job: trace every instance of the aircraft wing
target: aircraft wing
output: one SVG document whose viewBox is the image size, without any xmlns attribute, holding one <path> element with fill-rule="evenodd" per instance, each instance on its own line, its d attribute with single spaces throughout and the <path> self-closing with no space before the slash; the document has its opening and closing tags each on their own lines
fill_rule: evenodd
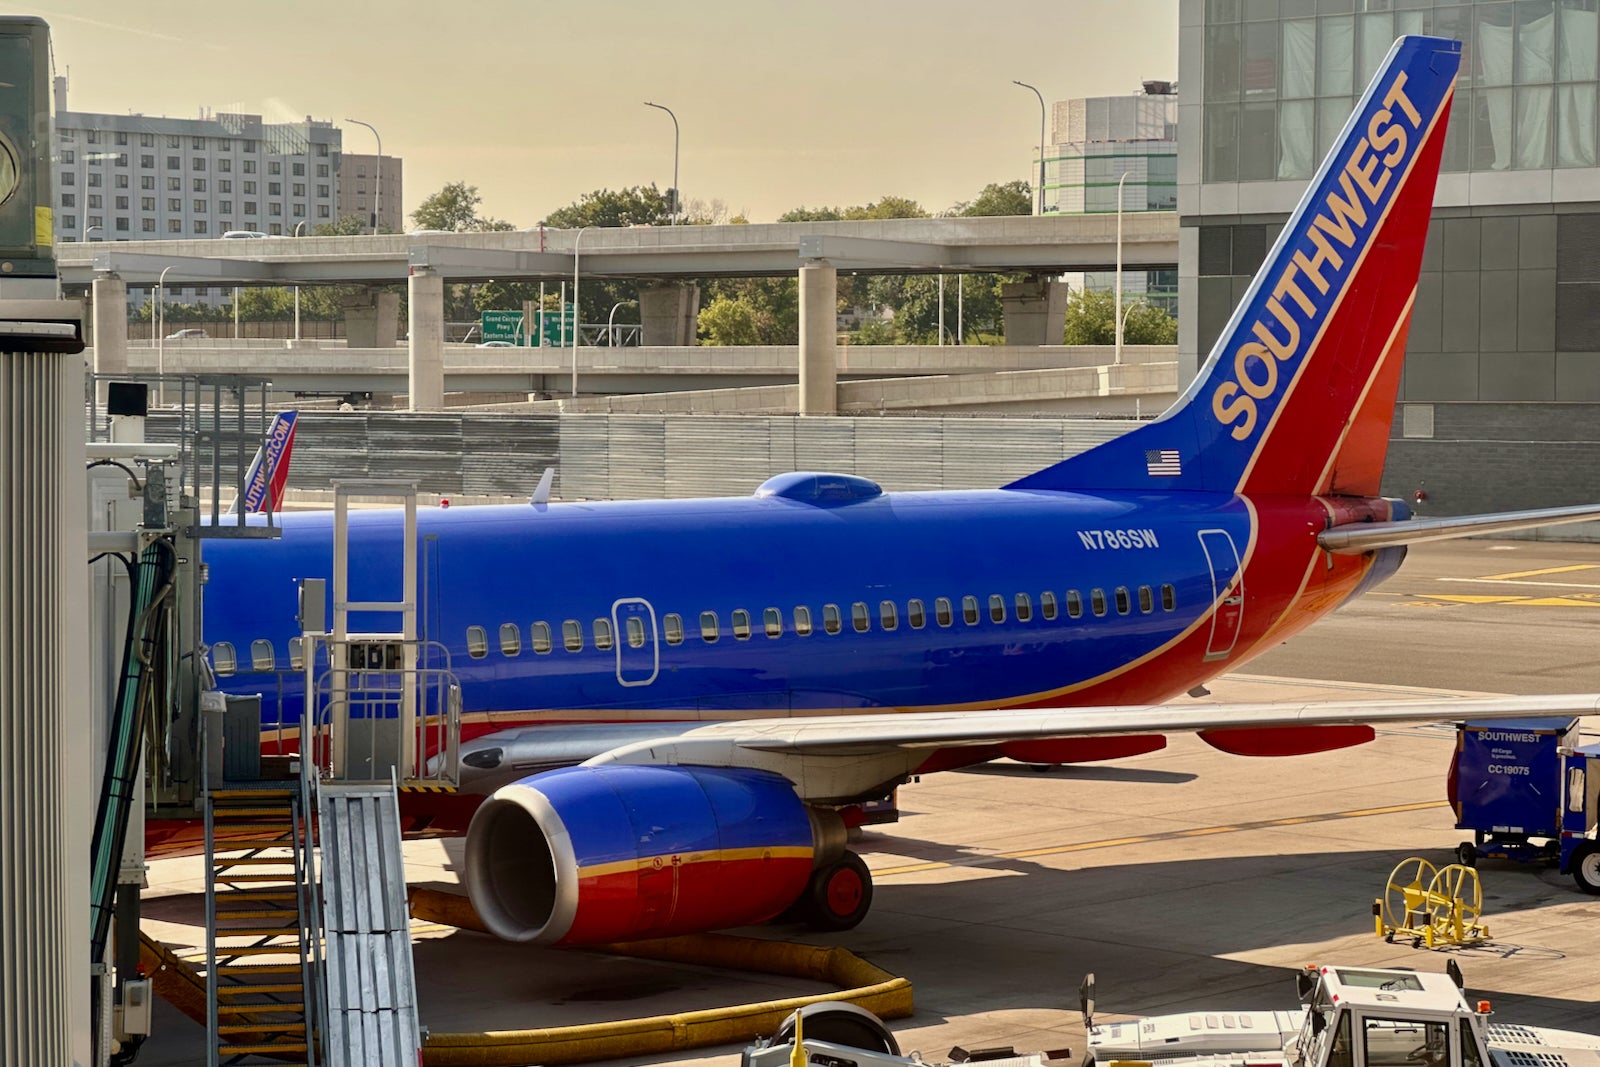
<svg viewBox="0 0 1600 1067">
<path fill-rule="evenodd" d="M 825 803 L 858 797 L 917 771 L 935 749 L 990 746 L 1018 741 L 1193 732 L 1226 751 L 1264 753 L 1271 745 L 1252 746 L 1248 737 L 1286 730 L 1420 722 L 1600 715 L 1600 693 L 1566 695 L 1281 704 L 1179 704 L 1045 709 L 885 714 L 759 719 L 698 724 L 661 724 L 659 736 L 622 743 L 585 761 L 588 766 L 613 764 L 742 767 L 772 771 L 791 779 L 804 799 Z M 1243 739 L 1236 747 L 1227 740 L 1231 731 Z"/>
</svg>

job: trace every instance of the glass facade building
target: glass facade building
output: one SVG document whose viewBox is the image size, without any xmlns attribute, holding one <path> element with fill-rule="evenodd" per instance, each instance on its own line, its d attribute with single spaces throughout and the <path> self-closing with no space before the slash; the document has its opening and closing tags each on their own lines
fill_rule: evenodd
<svg viewBox="0 0 1600 1067">
<path fill-rule="evenodd" d="M 1454 38 L 1464 46 L 1410 332 L 1386 490 L 1399 493 L 1451 484 L 1440 509 L 1461 511 L 1599 500 L 1600 390 L 1600 0 L 1180 0 L 1179 212 L 1180 380 L 1192 379 L 1395 37 L 1412 32 Z M 1574 453 L 1551 471 L 1551 442 Z"/>
</svg>

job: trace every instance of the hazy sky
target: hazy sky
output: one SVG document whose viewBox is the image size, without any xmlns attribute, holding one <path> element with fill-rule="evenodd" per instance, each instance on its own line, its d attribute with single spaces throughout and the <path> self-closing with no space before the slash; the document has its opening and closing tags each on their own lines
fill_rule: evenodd
<svg viewBox="0 0 1600 1067">
<path fill-rule="evenodd" d="M 342 120 L 354 116 L 378 127 L 386 154 L 403 157 L 406 211 L 450 180 L 479 186 L 485 212 L 525 227 L 590 190 L 654 183 L 665 189 L 672 181 L 672 121 L 641 102 L 650 99 L 673 108 L 681 125 L 680 179 L 685 199 L 719 200 L 761 222 L 797 205 L 848 205 L 900 194 L 936 211 L 975 195 L 986 183 L 1028 177 L 1038 139 L 1038 102 L 1012 78 L 1037 84 L 1047 100 L 1137 91 L 1141 79 L 1177 76 L 1177 0 L 1062 0 L 1024 5 L 945 0 L 673 0 L 669 2 L 502 0 L 236 0 L 228 4 L 193 0 L 77 0 L 30 7 L 51 23 L 57 72 L 69 71 L 72 110 L 196 117 L 201 108 L 263 114 L 270 122 L 328 118 L 343 126 L 347 151 L 374 152 L 372 134 Z"/>
</svg>

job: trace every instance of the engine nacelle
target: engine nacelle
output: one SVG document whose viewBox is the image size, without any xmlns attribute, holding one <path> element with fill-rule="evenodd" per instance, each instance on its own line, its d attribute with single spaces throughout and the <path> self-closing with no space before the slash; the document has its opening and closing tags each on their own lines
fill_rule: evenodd
<svg viewBox="0 0 1600 1067">
<path fill-rule="evenodd" d="M 725 768 L 614 765 L 574 767 L 537 774 L 501 788 L 476 812 L 467 835 L 464 880 L 476 910 L 490 930 L 507 940 L 572 945 L 667 936 L 749 924 L 772 918 L 798 899 L 805 889 L 818 852 L 834 850 L 829 821 L 812 816 L 785 778 L 767 772 Z"/>
</svg>

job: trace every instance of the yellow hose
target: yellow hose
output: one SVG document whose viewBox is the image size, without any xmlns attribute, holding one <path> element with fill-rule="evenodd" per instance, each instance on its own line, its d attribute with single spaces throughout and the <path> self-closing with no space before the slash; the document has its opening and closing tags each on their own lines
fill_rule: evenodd
<svg viewBox="0 0 1600 1067">
<path fill-rule="evenodd" d="M 423 1047 L 423 1067 L 510 1067 L 530 1063 L 553 1065 L 644 1055 L 746 1041 L 772 1033 L 791 1012 L 807 1004 L 837 1000 L 859 1005 L 884 1018 L 904 1018 L 913 1013 L 913 990 L 908 980 L 891 975 L 846 950 L 715 934 L 705 934 L 600 946 L 600 950 L 620 955 L 830 982 L 848 987 L 835 992 L 636 1019 L 568 1027 L 452 1034 L 430 1033 Z M 486 931 L 467 897 L 415 886 L 408 894 L 413 917 L 469 930 Z"/>
</svg>

